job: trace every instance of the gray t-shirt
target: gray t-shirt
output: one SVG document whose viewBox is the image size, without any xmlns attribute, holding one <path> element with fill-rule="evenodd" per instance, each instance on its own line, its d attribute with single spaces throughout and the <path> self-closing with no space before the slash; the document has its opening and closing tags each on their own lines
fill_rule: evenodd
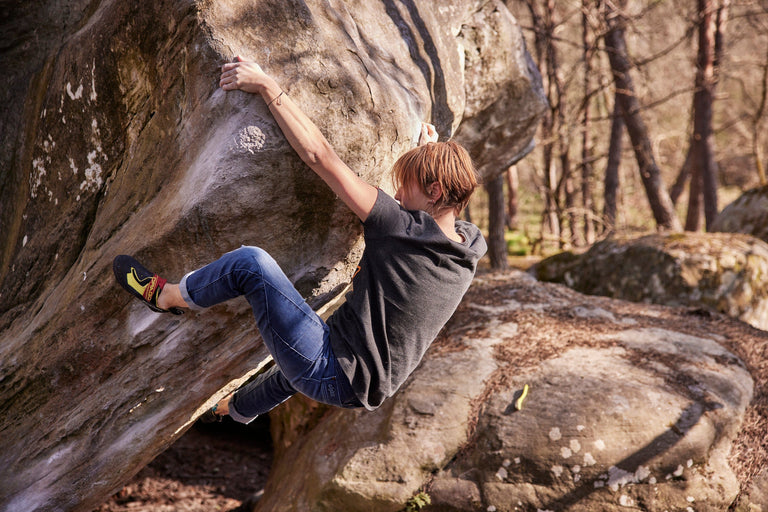
<svg viewBox="0 0 768 512">
<path fill-rule="evenodd" d="M 387 398 L 393 395 L 420 362 L 426 350 L 452 315 L 472 281 L 478 261 L 487 251 L 486 243 L 477 226 L 457 219 L 455 229 L 463 238 L 463 244 L 448 239 L 431 216 L 424 212 L 405 210 L 391 197 L 380 190 L 375 205 L 364 223 L 365 249 L 353 282 L 353 290 L 347 294 L 346 301 L 328 320 L 331 345 L 342 369 L 347 376 L 360 402 L 369 410 L 377 408 Z"/>
</svg>

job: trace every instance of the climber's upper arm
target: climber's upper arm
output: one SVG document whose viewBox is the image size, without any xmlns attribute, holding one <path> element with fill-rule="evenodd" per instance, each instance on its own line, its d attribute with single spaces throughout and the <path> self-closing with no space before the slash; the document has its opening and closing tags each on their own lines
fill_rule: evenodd
<svg viewBox="0 0 768 512">
<path fill-rule="evenodd" d="M 378 190 L 360 178 L 344 163 L 330 146 L 327 141 L 323 138 L 317 149 L 311 153 L 305 161 L 326 183 L 347 206 L 364 222 L 373 208 L 378 195 Z"/>
</svg>

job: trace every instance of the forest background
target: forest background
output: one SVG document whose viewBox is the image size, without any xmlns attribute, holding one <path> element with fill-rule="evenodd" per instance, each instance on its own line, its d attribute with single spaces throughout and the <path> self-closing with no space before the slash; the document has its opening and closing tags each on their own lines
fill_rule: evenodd
<svg viewBox="0 0 768 512">
<path fill-rule="evenodd" d="M 582 248 L 615 232 L 627 233 L 655 231 L 705 230 L 720 210 L 747 189 L 766 184 L 764 157 L 768 136 L 765 132 L 768 84 L 768 3 L 764 0 L 556 0 L 513 0 L 505 2 L 522 27 L 528 47 L 542 78 L 551 109 L 537 134 L 537 145 L 532 153 L 484 187 L 470 206 L 468 215 L 489 232 L 491 267 L 504 269 L 508 264 L 507 255 L 547 255 L 561 250 Z"/>
</svg>

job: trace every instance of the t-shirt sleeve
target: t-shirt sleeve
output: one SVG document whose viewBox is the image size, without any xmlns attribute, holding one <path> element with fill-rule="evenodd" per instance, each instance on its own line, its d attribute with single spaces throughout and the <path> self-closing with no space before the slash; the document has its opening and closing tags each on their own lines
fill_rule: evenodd
<svg viewBox="0 0 768 512">
<path fill-rule="evenodd" d="M 373 208 L 363 224 L 367 238 L 374 238 L 378 236 L 386 235 L 396 233 L 405 233 L 411 236 L 417 236 L 423 229 L 418 219 L 410 212 L 401 207 L 399 203 L 392 197 L 380 189 L 378 189 L 378 195 Z"/>
</svg>

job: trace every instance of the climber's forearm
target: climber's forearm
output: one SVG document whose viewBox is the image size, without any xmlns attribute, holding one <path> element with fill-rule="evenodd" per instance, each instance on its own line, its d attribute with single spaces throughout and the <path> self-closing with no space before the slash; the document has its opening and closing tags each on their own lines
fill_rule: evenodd
<svg viewBox="0 0 768 512">
<path fill-rule="evenodd" d="M 330 158 L 333 151 L 326 139 L 315 124 L 270 77 L 269 82 L 262 88 L 260 93 L 289 143 L 301 159 L 314 170 L 325 159 Z"/>
</svg>

